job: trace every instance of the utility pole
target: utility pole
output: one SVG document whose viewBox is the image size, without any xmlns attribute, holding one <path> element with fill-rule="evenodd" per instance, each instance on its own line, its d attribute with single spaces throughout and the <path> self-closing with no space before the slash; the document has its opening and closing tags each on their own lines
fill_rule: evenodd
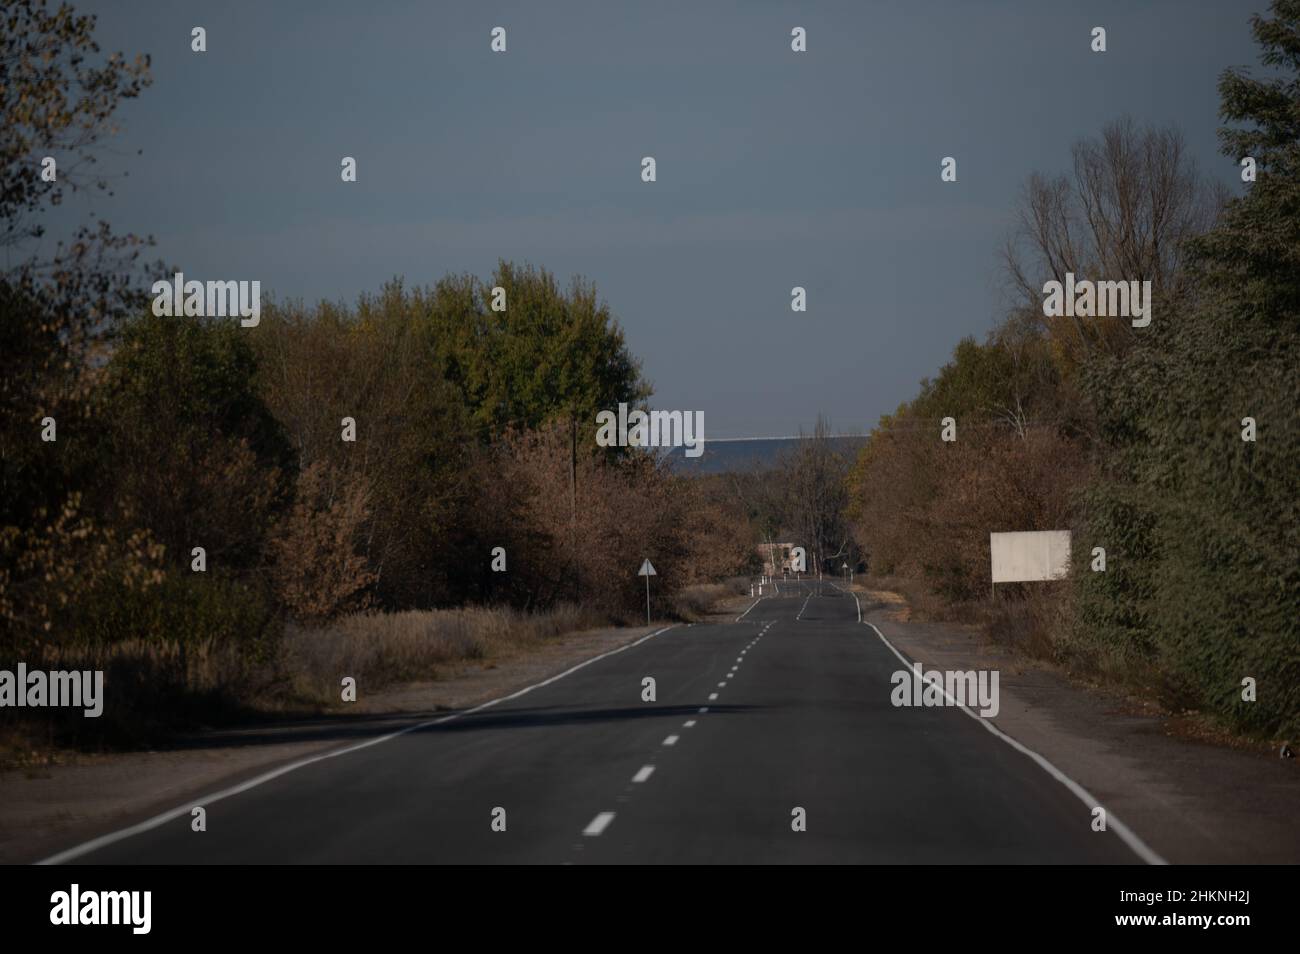
<svg viewBox="0 0 1300 954">
<path fill-rule="evenodd" d="M 576 516 L 577 512 L 576 497 L 576 470 L 577 440 L 576 413 L 571 410 L 571 447 L 570 470 L 571 519 L 570 538 L 570 558 L 574 579 L 574 596 L 575 602 L 580 602 L 580 585 L 576 547 Z"/>
</svg>

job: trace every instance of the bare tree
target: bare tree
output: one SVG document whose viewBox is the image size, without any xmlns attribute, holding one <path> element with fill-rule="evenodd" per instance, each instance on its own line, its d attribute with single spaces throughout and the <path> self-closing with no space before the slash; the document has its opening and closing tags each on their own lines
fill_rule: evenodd
<svg viewBox="0 0 1300 954">
<path fill-rule="evenodd" d="M 848 502 L 846 480 L 850 465 L 849 460 L 834 447 L 829 421 L 819 415 L 812 435 L 802 435 L 797 448 L 781 462 L 780 474 L 784 484 L 791 529 L 809 552 L 811 572 L 817 572 L 833 556 L 844 556 L 848 551 L 850 534 L 845 513 Z"/>
<path fill-rule="evenodd" d="M 1171 128 L 1141 127 L 1126 117 L 1107 124 L 1098 138 L 1079 140 L 1073 147 L 1073 174 L 1049 178 L 1036 173 L 1027 181 L 1020 204 L 1018 225 L 1004 248 L 1004 261 L 1014 298 L 1048 327 L 1049 334 L 1069 353 L 1083 356 L 1096 349 L 1123 349 L 1133 331 L 1127 322 L 1110 319 L 1044 319 L 1041 309 L 1043 284 L 1049 280 L 1064 281 L 1068 271 L 1078 279 L 1151 281 L 1153 298 L 1176 302 L 1187 293 L 1184 264 L 1184 242 L 1212 225 L 1224 200 L 1225 190 L 1206 181 L 1188 154 L 1181 134 Z"/>
</svg>

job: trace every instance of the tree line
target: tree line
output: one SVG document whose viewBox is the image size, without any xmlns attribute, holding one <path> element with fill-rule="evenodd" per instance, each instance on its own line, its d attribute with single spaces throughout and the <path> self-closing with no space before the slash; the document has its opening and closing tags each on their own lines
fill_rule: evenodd
<svg viewBox="0 0 1300 954">
<path fill-rule="evenodd" d="M 615 318 L 593 284 L 578 278 L 564 287 L 545 269 L 502 261 L 488 278 L 453 273 L 423 287 L 396 280 L 352 302 L 269 301 L 256 327 L 242 328 L 237 319 L 155 317 L 142 290 L 174 269 L 143 261 L 153 242 L 94 223 L 50 251 L 44 234 L 47 218 L 68 191 L 112 191 L 94 165 L 118 107 L 150 86 L 148 59 L 102 54 L 94 38 L 94 18 L 22 0 L 11 5 L 0 47 L 0 105 L 6 125 L 0 210 L 7 261 L 0 280 L 0 614 L 6 656 L 130 640 L 230 645 L 253 659 L 271 654 L 285 622 L 317 623 L 364 610 L 390 611 L 478 603 L 537 609 L 578 601 L 617 621 L 642 611 L 639 562 L 652 558 L 668 591 L 733 572 L 749 559 L 747 529 L 727 497 L 677 475 L 649 453 L 594 445 L 594 414 L 622 402 L 643 406 L 652 392 Z M 53 177 L 40 157 L 59 156 Z"/>
<path fill-rule="evenodd" d="M 1029 179 L 1003 257 L 1012 306 L 985 341 L 959 342 L 949 363 L 873 431 L 850 476 L 850 518 L 873 571 L 921 581 L 947 612 L 982 611 L 1000 634 L 1083 670 L 1154 688 L 1173 707 L 1208 711 L 1245 730 L 1293 732 L 1300 727 L 1300 407 L 1300 2 L 1275 0 L 1271 15 L 1251 20 L 1269 78 L 1234 69 L 1220 77 L 1221 148 L 1248 180 L 1239 195 L 1212 186 L 1191 160 L 1177 131 L 1120 120 L 1076 144 L 1069 173 Z M 1071 529 L 1075 550 L 1070 583 L 1005 588 L 1004 605 L 988 609 L 989 531 Z M 1122 318 L 1045 317 L 1042 286 L 1069 273 L 1090 278 L 1151 280 L 1155 321 L 1141 330 Z M 956 419 L 957 441 L 940 441 L 940 420 Z M 1104 570 L 1097 570 L 1097 547 L 1104 549 Z"/>
</svg>

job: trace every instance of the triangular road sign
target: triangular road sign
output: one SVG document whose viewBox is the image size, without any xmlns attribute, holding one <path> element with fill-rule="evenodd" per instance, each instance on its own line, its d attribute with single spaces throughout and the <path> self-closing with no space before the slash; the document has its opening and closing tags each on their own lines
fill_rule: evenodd
<svg viewBox="0 0 1300 954">
<path fill-rule="evenodd" d="M 657 575 L 656 571 L 649 560 L 645 559 L 642 564 L 638 573 L 641 576 L 650 576 Z"/>
</svg>

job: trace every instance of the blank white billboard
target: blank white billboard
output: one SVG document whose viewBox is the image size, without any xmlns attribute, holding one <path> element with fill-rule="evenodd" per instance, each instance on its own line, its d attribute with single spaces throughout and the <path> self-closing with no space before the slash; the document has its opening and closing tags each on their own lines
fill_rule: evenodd
<svg viewBox="0 0 1300 954">
<path fill-rule="evenodd" d="M 992 583 L 1061 579 L 1068 575 L 1071 547 L 1070 530 L 990 533 Z"/>
</svg>

